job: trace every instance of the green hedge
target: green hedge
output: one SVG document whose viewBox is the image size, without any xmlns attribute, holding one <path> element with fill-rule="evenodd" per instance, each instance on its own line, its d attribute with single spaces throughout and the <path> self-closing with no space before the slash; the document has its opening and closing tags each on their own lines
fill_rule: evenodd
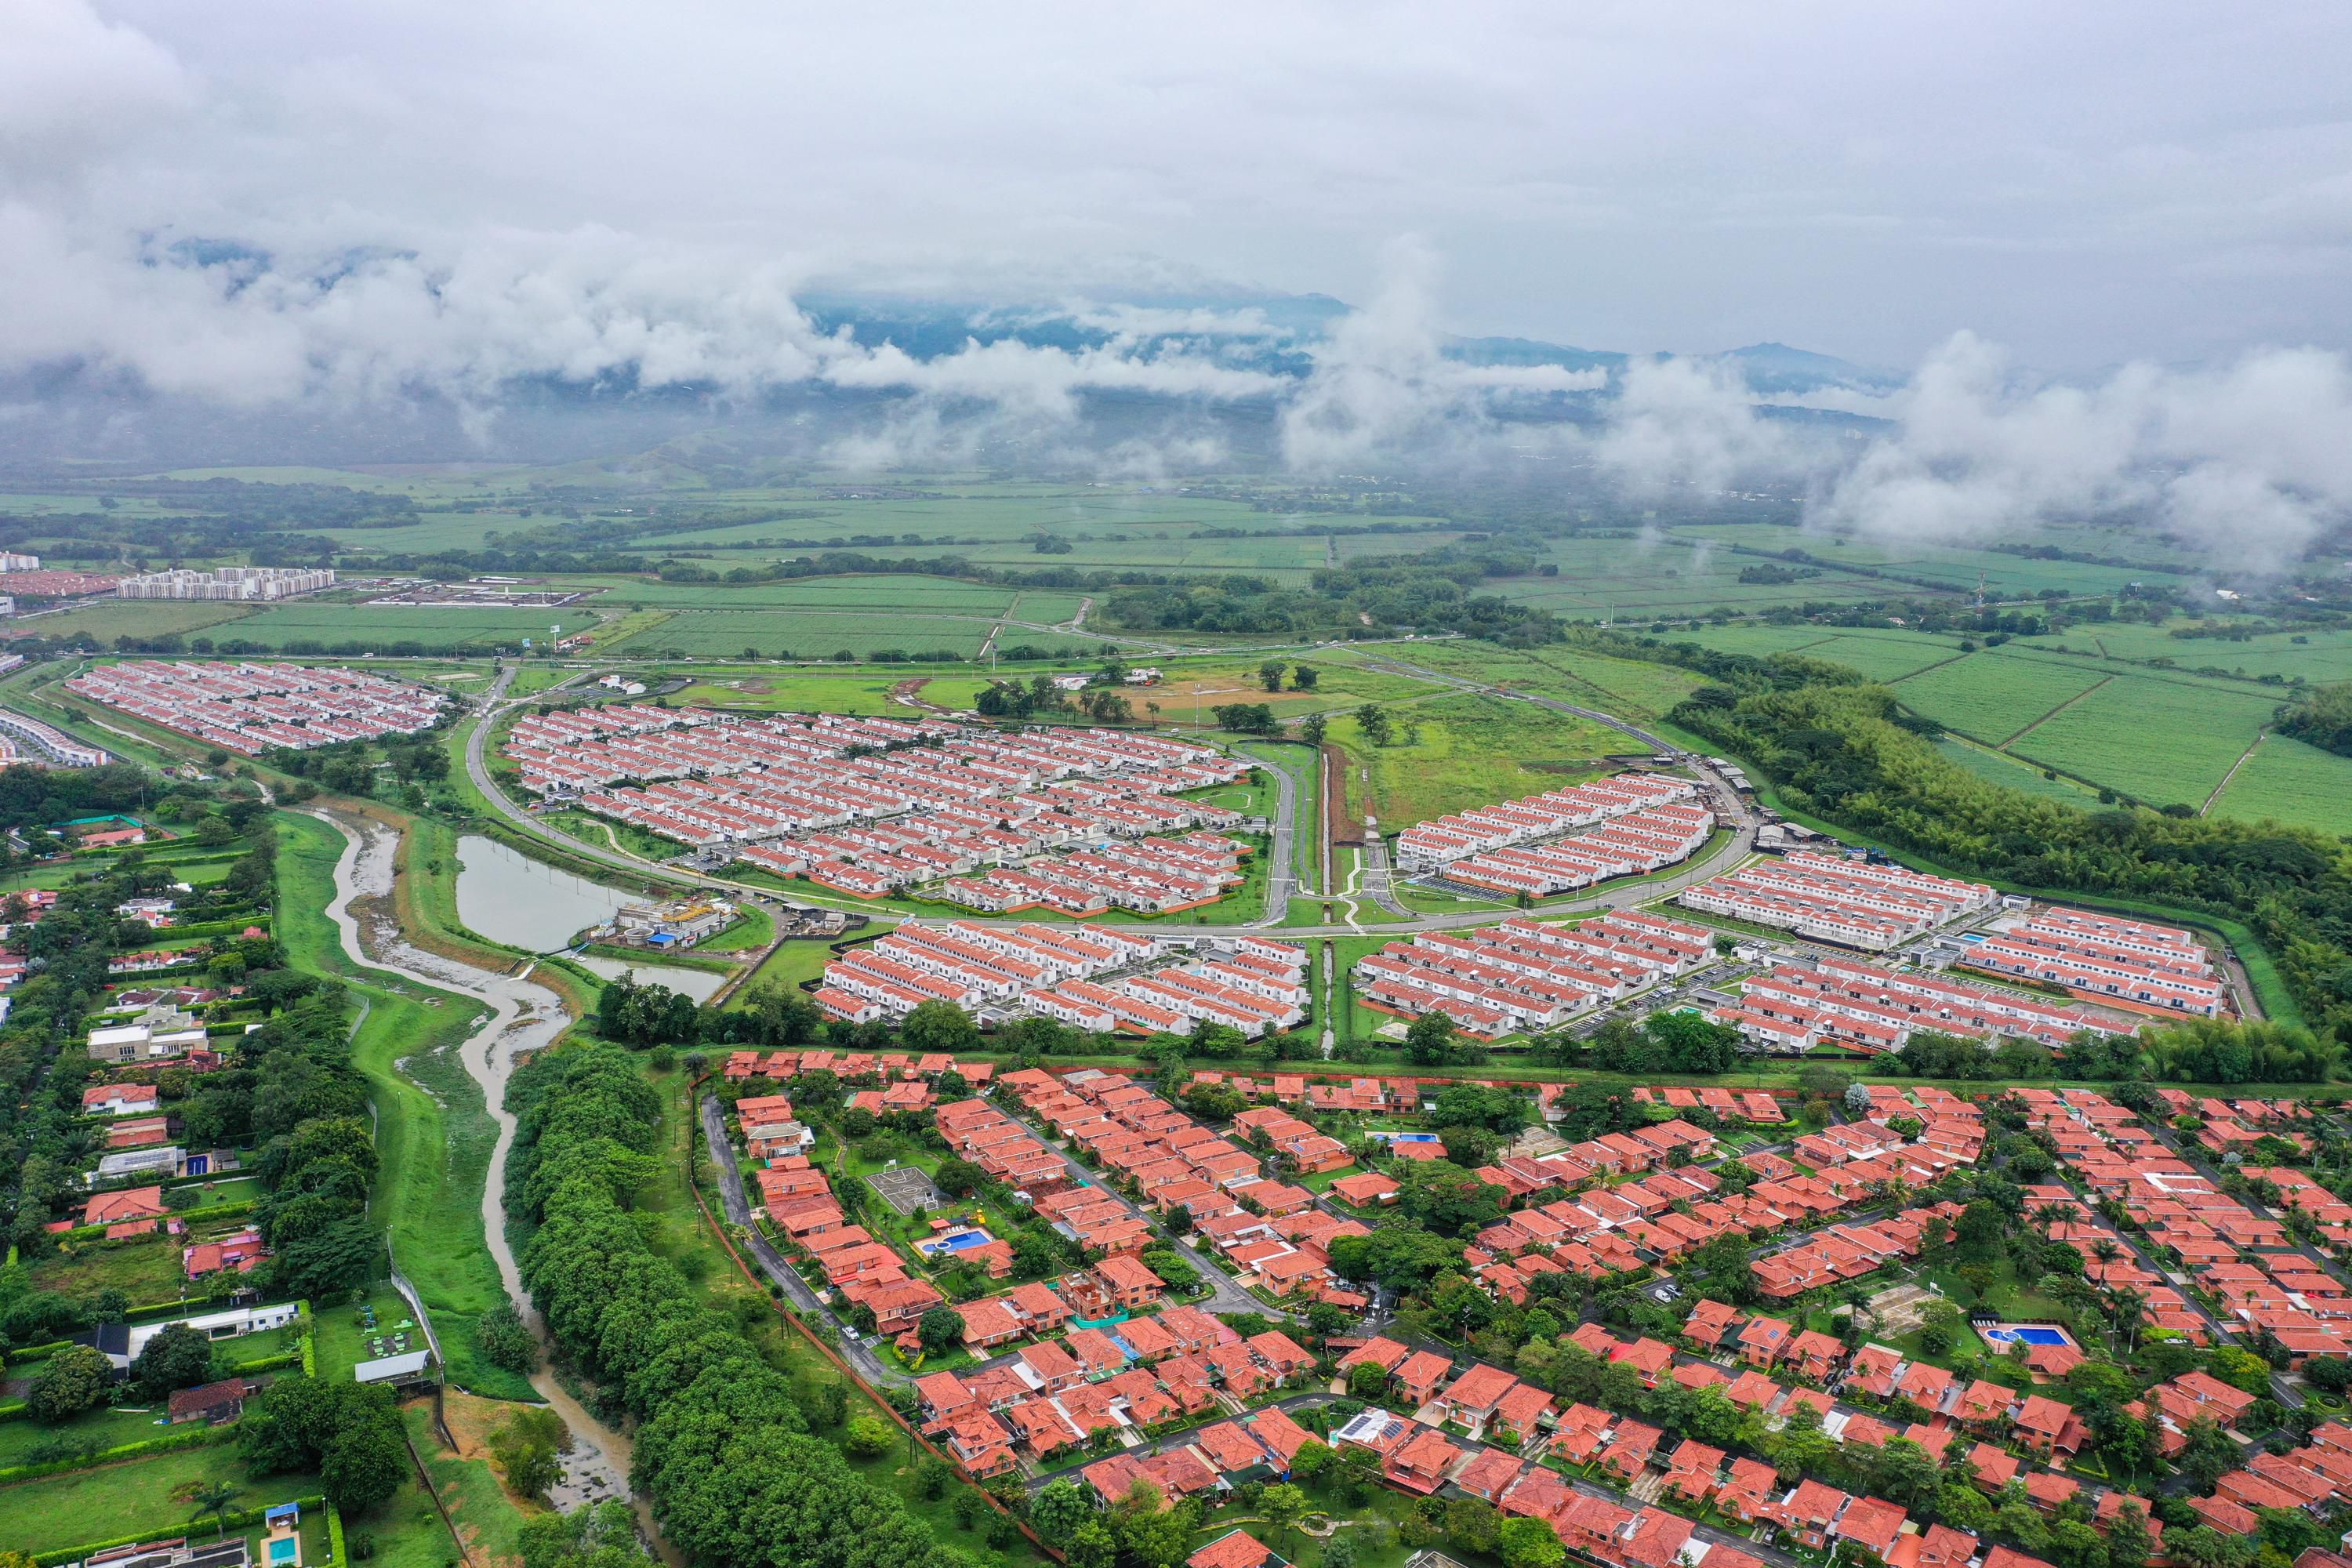
<svg viewBox="0 0 2352 1568">
<path fill-rule="evenodd" d="M 103 1449 L 85 1457 L 0 1468 L 0 1484 L 26 1480 L 137 1458 L 227 1442 L 235 1437 L 236 1430 L 235 1424 L 194 1428 Z"/>
<path fill-rule="evenodd" d="M 52 1568 L 83 1559 L 91 1553 L 122 1546 L 136 1545 L 160 1537 L 156 1531 L 146 1531 L 39 1553 L 32 1559 L 38 1568 Z M 243 1530 L 261 1522 L 268 1506 L 227 1511 L 219 1521 L 224 1529 Z M 293 1500 L 304 1511 L 325 1508 L 325 1499 L 315 1494 Z M 333 1521 L 331 1514 L 331 1541 L 334 1536 Z"/>
</svg>

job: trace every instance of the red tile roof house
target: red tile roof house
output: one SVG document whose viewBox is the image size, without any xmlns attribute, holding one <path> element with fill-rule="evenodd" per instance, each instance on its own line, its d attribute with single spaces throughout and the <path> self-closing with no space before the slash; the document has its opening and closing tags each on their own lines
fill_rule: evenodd
<svg viewBox="0 0 2352 1568">
<path fill-rule="evenodd" d="M 1017 1470 L 1020 1463 L 1011 1445 L 1010 1435 L 996 1418 L 984 1413 L 973 1413 L 955 1419 L 942 1433 L 947 1446 L 967 1475 L 978 1480 Z"/>
<path fill-rule="evenodd" d="M 1433 1352 L 1416 1352 L 1394 1369 L 1395 1384 L 1401 1398 L 1416 1409 L 1436 1397 L 1437 1391 L 1451 1372 L 1451 1360 Z"/>
<path fill-rule="evenodd" d="M 1514 1456 L 1495 1448 L 1480 1448 L 1454 1477 L 1454 1485 L 1465 1494 L 1496 1503 L 1517 1478 L 1526 1462 Z"/>
<path fill-rule="evenodd" d="M 1475 1431 L 1491 1416 L 1498 1401 L 1518 1380 L 1510 1373 L 1484 1363 L 1476 1363 L 1455 1378 L 1434 1400 L 1435 1412 L 1443 1419 L 1456 1421 Z"/>
<path fill-rule="evenodd" d="M 1902 1362 L 1901 1352 L 1888 1347 L 1874 1343 L 1865 1345 L 1854 1354 L 1843 1384 L 1846 1389 L 1885 1398 L 1892 1396 L 1895 1385 L 1895 1375 Z"/>
<path fill-rule="evenodd" d="M 1740 1315 L 1738 1310 L 1727 1303 L 1710 1299 L 1704 1299 L 1697 1302 L 1685 1326 L 1684 1336 L 1696 1345 L 1710 1348 L 1720 1347 L 1728 1333 L 1740 1323 Z"/>
<path fill-rule="evenodd" d="M 1949 1413 L 1958 1423 L 1994 1436 L 2008 1421 L 2011 1407 L 2017 1397 L 2014 1392 L 2005 1386 L 1979 1379 L 1961 1390 Z"/>
<path fill-rule="evenodd" d="M 1771 1510 L 1778 1490 L 1778 1478 L 1771 1468 L 1748 1458 L 1732 1458 L 1727 1476 L 1717 1489 L 1715 1503 L 1719 1511 L 1740 1523 L 1750 1523 L 1773 1517 Z"/>
<path fill-rule="evenodd" d="M 1416 1433 L 1391 1456 L 1388 1470 L 1391 1480 L 1402 1489 L 1425 1495 L 1434 1492 L 1444 1481 L 1455 1463 L 1461 1459 L 1465 1451 L 1433 1427 L 1416 1427 Z"/>
<path fill-rule="evenodd" d="M 1383 1206 L 1396 1202 L 1400 1192 L 1399 1184 L 1393 1177 L 1381 1173 L 1364 1173 L 1337 1179 L 1330 1184 L 1329 1190 L 1344 1201 L 1358 1207 Z"/>
<path fill-rule="evenodd" d="M 1767 1369 L 1773 1367 L 1788 1355 L 1793 1340 L 1793 1331 L 1790 1321 L 1760 1315 L 1750 1321 L 1740 1332 L 1737 1342 L 1740 1356 L 1751 1364 Z"/>
<path fill-rule="evenodd" d="M 2018 1442 L 2031 1451 L 2046 1458 L 2060 1451 L 2071 1455 L 2078 1449 L 2085 1435 L 2084 1427 L 2071 1407 L 2040 1395 L 2028 1395 L 2015 1412 L 2013 1436 Z"/>
<path fill-rule="evenodd" d="M 1818 1549 L 1826 1545 L 1831 1527 L 1850 1500 L 1847 1493 L 1809 1478 L 1771 1508 L 1771 1514 L 1803 1544 Z"/>
<path fill-rule="evenodd" d="M 1799 1334 L 1791 1343 L 1790 1360 L 1798 1374 L 1811 1381 L 1824 1384 L 1830 1382 L 1844 1360 L 1846 1348 L 1839 1339 L 1815 1331 L 1807 1331 Z"/>
<path fill-rule="evenodd" d="M 1250 1337 L 1243 1342 L 1250 1354 L 1268 1371 L 1276 1384 L 1289 1384 L 1313 1370 L 1316 1357 L 1279 1331 L 1269 1331 Z"/>
<path fill-rule="evenodd" d="M 1661 1490 L 1695 1504 L 1704 1503 L 1715 1496 L 1717 1489 L 1719 1475 L 1726 1457 L 1723 1449 L 1686 1438 L 1673 1453 Z"/>
<path fill-rule="evenodd" d="M 1610 1353 L 1612 1363 L 1622 1363 L 1632 1365 L 1643 1375 L 1645 1385 L 1654 1387 L 1660 1377 L 1669 1372 L 1674 1363 L 1673 1349 L 1662 1342 L 1644 1337 L 1628 1344 L 1621 1345 Z"/>
<path fill-rule="evenodd" d="M 1518 1382 L 1497 1402 L 1489 1427 L 1489 1440 L 1511 1440 L 1523 1445 L 1537 1436 L 1540 1424 L 1551 1415 L 1555 1407 L 1552 1396 L 1536 1385 Z"/>
<path fill-rule="evenodd" d="M 1633 1568 L 1681 1568 L 1681 1553 L 1696 1531 L 1693 1523 L 1662 1509 L 1650 1508 L 1636 1513 L 1632 1527 L 1622 1538 L 1619 1554 L 1622 1562 Z"/>
<path fill-rule="evenodd" d="M 1037 1379 L 1039 1386 L 1050 1394 L 1085 1381 L 1085 1368 L 1067 1350 L 1058 1343 L 1047 1342 L 1024 1346 L 1018 1353 L 1021 1361 Z"/>
<path fill-rule="evenodd" d="M 1974 1472 L 1977 1486 L 1990 1494 L 1997 1494 L 2016 1479 L 2021 1468 L 2020 1460 L 2013 1455 L 1983 1443 L 1979 1443 L 1969 1451 L 1967 1458 Z"/>
<path fill-rule="evenodd" d="M 1578 1492 L 1555 1519 L 1555 1526 L 1563 1544 L 1577 1552 L 1608 1563 L 1617 1561 L 1622 1534 L 1633 1517 L 1631 1511 L 1605 1499 Z"/>
<path fill-rule="evenodd" d="M 1337 1364 L 1339 1371 L 1345 1374 L 1360 1364 L 1375 1364 L 1385 1373 L 1392 1374 L 1409 1353 L 1407 1346 L 1384 1337 L 1376 1336 L 1343 1355 Z"/>
<path fill-rule="evenodd" d="M 977 1408 L 977 1399 L 964 1383 L 952 1373 L 943 1372 L 919 1378 L 915 1384 L 921 1416 L 927 1430 L 932 1430 Z"/>
<path fill-rule="evenodd" d="M 1196 1551 L 1187 1560 L 1187 1568 L 1287 1568 L 1286 1562 L 1241 1529 L 1236 1529 Z"/>
<path fill-rule="evenodd" d="M 1637 1479 L 1646 1469 L 1664 1434 L 1658 1427 L 1630 1418 L 1619 1422 L 1599 1457 L 1600 1465 L 1606 1471 L 1629 1484 Z"/>
<path fill-rule="evenodd" d="M 1024 1331 L 1022 1321 L 1004 1301 L 991 1299 L 960 1304 L 955 1308 L 965 1325 L 963 1343 L 974 1352 L 982 1352 L 1019 1338 Z"/>
<path fill-rule="evenodd" d="M 1147 1307 L 1159 1302 L 1165 1291 L 1164 1282 L 1137 1258 L 1124 1256 L 1105 1258 L 1095 1268 L 1094 1274 L 1118 1306 L 1130 1309 Z"/>
<path fill-rule="evenodd" d="M 1838 1539 L 1854 1541 L 1884 1562 L 1893 1548 L 1907 1516 L 1905 1510 L 1890 1502 L 1873 1497 L 1858 1497 L 1852 1500 L 1835 1523 L 1832 1532 Z"/>
</svg>

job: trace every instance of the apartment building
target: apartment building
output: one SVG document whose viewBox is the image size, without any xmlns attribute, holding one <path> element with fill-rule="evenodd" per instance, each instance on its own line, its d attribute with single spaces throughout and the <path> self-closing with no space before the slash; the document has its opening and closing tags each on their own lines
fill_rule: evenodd
<svg viewBox="0 0 2352 1568">
<path fill-rule="evenodd" d="M 1397 865 L 1410 873 L 1442 870 L 1463 859 L 1559 836 L 1697 796 L 1697 787 L 1689 781 L 1633 772 L 1475 811 L 1432 819 L 1407 828 L 1397 837 Z"/>
<path fill-rule="evenodd" d="M 1521 917 L 1469 931 L 1428 931 L 1357 960 L 1349 982 L 1366 1006 L 1408 1017 L 1443 1011 L 1465 1032 L 1486 1039 L 1515 1031 L 1550 1028 L 1604 1004 L 1617 1002 L 1701 966 L 1712 953 L 1713 932 L 1702 927 L 1630 910 L 1570 927 L 1550 926 Z"/>
<path fill-rule="evenodd" d="M 1924 875 L 1897 867 L 1800 851 L 1777 861 L 1758 861 L 1681 891 L 1675 899 L 1685 907 L 1791 931 L 1811 940 L 1883 952 L 1961 917 L 1990 908 L 1999 898 L 1992 888 Z"/>
<path fill-rule="evenodd" d="M 2059 1048 L 2078 1033 L 2131 1034 L 2135 1029 L 2088 1009 L 2056 1005 L 2022 994 L 1943 976 L 1907 973 L 1855 960 L 1830 957 L 1812 964 L 1787 963 L 1744 981 L 1738 999 L 1710 1012 L 1711 1020 L 1738 1028 L 1769 1051 L 1801 1052 L 1824 1041 L 1874 1052 L 1900 1051 L 1917 1028 L 1985 1040 L 1989 1048 L 1995 1036 L 2013 1036 Z"/>
<path fill-rule="evenodd" d="M 253 756 L 275 747 L 303 751 L 340 742 L 420 732 L 434 725 L 452 700 L 447 695 L 345 668 L 273 663 L 209 663 L 128 660 L 94 668 L 66 682 L 67 689 L 97 702 L 241 755 Z"/>
</svg>

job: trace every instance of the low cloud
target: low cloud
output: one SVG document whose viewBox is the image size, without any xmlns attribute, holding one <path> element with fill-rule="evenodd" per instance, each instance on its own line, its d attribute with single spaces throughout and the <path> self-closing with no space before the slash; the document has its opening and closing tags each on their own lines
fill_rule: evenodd
<svg viewBox="0 0 2352 1568">
<path fill-rule="evenodd" d="M 1547 365 L 1483 366 L 1445 358 L 1433 296 L 1437 259 L 1426 243 L 1408 237 L 1391 244 L 1383 252 L 1381 281 L 1369 305 L 1338 321 L 1325 342 L 1315 346 L 1313 370 L 1285 409 L 1281 427 L 1282 455 L 1294 470 L 1328 472 L 1393 458 L 1402 451 L 1450 446 L 1490 433 L 1489 400 L 1496 396 L 1594 391 L 1606 384 L 1606 373 Z"/>
<path fill-rule="evenodd" d="M 2039 525 L 2114 513 L 2147 517 L 2235 565 L 2269 570 L 2293 561 L 2326 529 L 2352 514 L 2352 368 L 2340 354 L 2307 349 L 2259 351 L 2220 369 L 2182 371 L 2136 363 L 2089 386 L 2035 384 L 2015 377 L 2000 350 L 1965 332 L 1946 342 L 1889 403 L 1898 426 L 1833 479 L 1811 510 L 1817 524 L 1886 536 L 1964 541 L 2014 535 Z"/>
</svg>

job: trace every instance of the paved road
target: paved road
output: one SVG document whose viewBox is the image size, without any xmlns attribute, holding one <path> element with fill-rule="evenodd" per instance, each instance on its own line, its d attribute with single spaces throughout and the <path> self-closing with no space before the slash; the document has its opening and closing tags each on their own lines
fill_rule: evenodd
<svg viewBox="0 0 2352 1568">
<path fill-rule="evenodd" d="M 1267 763 L 1277 790 L 1270 847 L 1265 915 L 1255 924 L 1262 927 L 1279 926 L 1286 918 L 1291 899 L 1299 892 L 1296 851 L 1297 781 L 1286 767 Z"/>
<path fill-rule="evenodd" d="M 716 1096 L 705 1095 L 698 1103 L 704 1137 L 720 1189 L 723 1211 L 728 1221 L 746 1230 L 745 1247 L 762 1271 L 783 1290 L 803 1316 L 831 1326 L 836 1331 L 839 1352 L 868 1385 L 885 1386 L 912 1383 L 910 1375 L 884 1363 L 820 1300 L 814 1289 L 753 1225 L 751 1208 L 726 1133 L 722 1109 Z"/>
</svg>

